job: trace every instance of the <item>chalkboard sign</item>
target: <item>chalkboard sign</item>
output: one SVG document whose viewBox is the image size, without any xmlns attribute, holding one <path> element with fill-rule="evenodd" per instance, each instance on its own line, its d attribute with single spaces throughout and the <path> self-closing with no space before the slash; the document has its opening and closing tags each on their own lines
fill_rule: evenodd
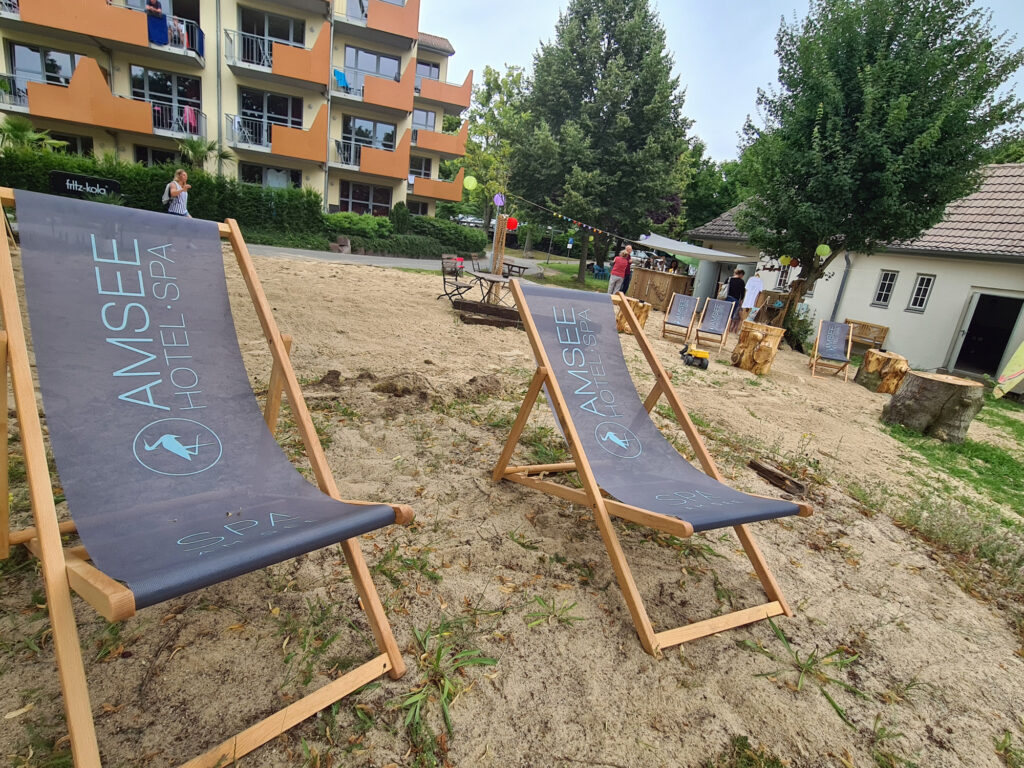
<svg viewBox="0 0 1024 768">
<path fill-rule="evenodd" d="M 699 301 L 697 297 L 688 295 L 678 294 L 674 294 L 665 323 L 670 325 L 688 328 L 692 323 Z"/>
<path fill-rule="evenodd" d="M 736 304 L 729 301 L 708 298 L 699 330 L 704 333 L 716 335 L 721 335 L 726 333 L 731 316 Z"/>
<path fill-rule="evenodd" d="M 88 196 L 108 196 L 119 195 L 121 191 L 120 183 L 115 180 L 70 173 L 53 170 L 50 174 L 50 190 L 51 194 L 80 198 Z"/>
<path fill-rule="evenodd" d="M 819 331 L 817 343 L 819 356 L 826 359 L 845 362 L 849 360 L 847 353 L 851 328 L 848 324 L 826 321 L 822 321 Z"/>
</svg>

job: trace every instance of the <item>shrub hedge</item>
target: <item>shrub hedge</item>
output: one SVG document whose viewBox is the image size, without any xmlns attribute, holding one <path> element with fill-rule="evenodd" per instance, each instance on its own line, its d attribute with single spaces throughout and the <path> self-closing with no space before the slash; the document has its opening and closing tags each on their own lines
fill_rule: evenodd
<svg viewBox="0 0 1024 768">
<path fill-rule="evenodd" d="M 372 239 L 384 238 L 392 234 L 393 230 L 392 224 L 389 218 L 381 216 L 363 215 L 347 212 L 323 215 L 324 228 L 328 237 L 333 240 L 340 236 L 358 237 Z"/>
<path fill-rule="evenodd" d="M 414 234 L 433 238 L 450 252 L 454 251 L 473 252 L 483 252 L 488 244 L 488 237 L 484 231 L 473 228 L 463 226 L 448 220 L 419 216 L 411 218 L 410 227 L 410 232 Z"/>
</svg>

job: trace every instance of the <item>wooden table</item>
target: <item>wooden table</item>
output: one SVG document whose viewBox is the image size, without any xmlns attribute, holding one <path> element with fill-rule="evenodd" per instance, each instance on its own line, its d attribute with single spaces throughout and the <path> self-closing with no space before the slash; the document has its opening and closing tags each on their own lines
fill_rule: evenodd
<svg viewBox="0 0 1024 768">
<path fill-rule="evenodd" d="M 508 278 L 517 277 L 525 273 L 530 268 L 531 263 L 518 260 L 511 257 L 505 257 L 503 261 L 503 275 Z"/>
<path fill-rule="evenodd" d="M 465 273 L 473 278 L 477 283 L 481 289 L 482 301 L 495 304 L 503 303 L 503 297 L 508 294 L 507 287 L 510 278 L 486 272 L 470 270 L 466 270 Z"/>
<path fill-rule="evenodd" d="M 633 267 L 628 296 L 649 303 L 658 311 L 666 311 L 670 304 L 674 293 L 686 294 L 692 291 L 693 278 L 687 275 Z"/>
</svg>

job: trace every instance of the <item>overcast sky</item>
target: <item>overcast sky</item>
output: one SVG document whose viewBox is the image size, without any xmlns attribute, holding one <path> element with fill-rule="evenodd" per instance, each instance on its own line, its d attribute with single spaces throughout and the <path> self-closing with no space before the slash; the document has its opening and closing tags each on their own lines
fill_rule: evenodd
<svg viewBox="0 0 1024 768">
<path fill-rule="evenodd" d="M 756 90 L 776 82 L 777 70 L 774 38 L 781 18 L 804 17 L 809 5 L 805 0 L 654 0 L 651 4 L 658 8 L 682 87 L 687 91 L 683 114 L 695 121 L 691 133 L 704 139 L 714 160 L 735 159 L 738 136 L 747 115 L 755 112 Z M 475 83 L 486 64 L 501 70 L 506 64 L 522 66 L 529 70 L 540 41 L 551 41 L 559 12 L 568 5 L 567 0 L 522 0 L 501 4 L 469 0 L 422 0 L 420 30 L 445 36 L 451 41 L 457 54 L 451 59 L 448 80 L 461 83 L 469 69 L 473 69 Z M 1024 0 L 989 0 L 979 4 L 992 10 L 992 27 L 1018 36 L 1018 45 L 1024 45 Z M 1024 98 L 1024 72 L 1018 72 L 1014 84 L 1017 94 Z"/>
</svg>

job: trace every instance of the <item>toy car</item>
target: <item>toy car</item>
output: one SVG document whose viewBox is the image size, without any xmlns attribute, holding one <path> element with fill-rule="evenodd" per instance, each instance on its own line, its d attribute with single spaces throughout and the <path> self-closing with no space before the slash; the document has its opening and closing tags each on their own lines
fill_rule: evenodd
<svg viewBox="0 0 1024 768">
<path fill-rule="evenodd" d="M 691 346 L 686 343 L 680 351 L 680 355 L 684 363 L 689 366 L 694 366 L 706 370 L 709 365 L 709 352 Z"/>
</svg>

